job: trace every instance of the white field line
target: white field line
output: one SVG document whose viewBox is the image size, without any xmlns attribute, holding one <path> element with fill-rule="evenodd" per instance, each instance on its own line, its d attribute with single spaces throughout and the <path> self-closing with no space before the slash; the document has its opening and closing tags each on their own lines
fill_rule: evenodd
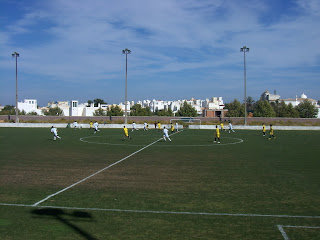
<svg viewBox="0 0 320 240">
<path fill-rule="evenodd" d="M 93 208 L 84 208 L 76 207 L 54 206 L 47 206 L 43 205 L 39 206 L 23 204 L 18 204 L 0 203 L 0 206 L 11 206 L 20 207 L 43 208 L 61 209 L 72 210 L 77 210 L 94 211 L 117 212 L 141 213 L 162 214 L 186 215 L 193 215 L 216 216 L 220 216 L 243 217 L 258 217 L 281 218 L 301 218 L 316 219 L 320 219 L 320 216 L 316 216 L 282 215 L 278 215 L 260 214 L 228 213 L 219 213 L 197 212 L 188 212 L 166 211 L 139 210 L 121 209 L 115 209 Z M 277 225 L 279 229 L 279 227 L 301 227 L 301 228 L 304 226 L 287 226 Z M 320 227 L 308 227 L 309 228 L 320 228 Z"/>
<path fill-rule="evenodd" d="M 282 235 L 284 239 L 285 240 L 289 240 L 289 238 L 284 230 L 282 225 L 277 225 L 278 228 Z"/>
<path fill-rule="evenodd" d="M 238 140 L 235 142 L 227 143 L 223 143 L 219 144 L 217 143 L 205 144 L 200 145 L 198 144 L 186 145 L 180 144 L 182 145 L 177 144 L 171 145 L 162 145 L 158 147 L 209 147 L 228 145 L 232 145 L 242 143 L 244 142 L 244 140 L 239 138 L 226 137 L 225 138 Z M 84 137 L 80 138 L 80 141 L 87 143 L 94 144 L 100 144 L 118 146 L 143 146 L 145 145 L 120 144 L 114 144 L 103 142 L 94 142 L 86 140 L 84 139 L 93 138 L 98 138 L 102 136 L 86 136 L 88 137 Z M 181 131 L 183 131 L 182 129 Z"/>
<path fill-rule="evenodd" d="M 55 196 L 77 185 L 100 173 L 118 164 L 127 159 L 140 152 L 158 142 L 164 138 L 161 138 L 157 140 L 131 154 L 127 156 L 112 164 L 111 164 L 104 168 L 98 171 L 83 179 L 61 190 L 55 193 L 50 195 L 43 199 L 33 204 L 33 206 L 37 206 L 47 200 L 54 196 Z M 174 133 L 169 136 L 176 134 L 177 133 Z"/>
<path fill-rule="evenodd" d="M 285 228 L 298 228 L 313 229 L 320 229 L 320 227 L 314 226 L 297 226 L 285 225 L 287 226 L 281 225 L 277 225 L 278 228 L 282 235 L 284 239 L 285 240 L 290 240 L 284 229 Z"/>
</svg>

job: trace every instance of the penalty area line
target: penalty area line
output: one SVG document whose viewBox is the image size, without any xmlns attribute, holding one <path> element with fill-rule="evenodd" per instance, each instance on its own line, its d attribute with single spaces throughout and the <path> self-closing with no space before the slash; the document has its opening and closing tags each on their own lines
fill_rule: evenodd
<svg viewBox="0 0 320 240">
<path fill-rule="evenodd" d="M 113 163 L 102 169 L 79 181 L 57 192 L 48 196 L 45 198 L 33 204 L 33 206 L 37 206 L 42 203 L 51 198 L 77 185 L 102 172 L 120 163 L 136 154 L 153 145 L 163 139 L 164 138 L 161 138 L 147 145 L 131 154 Z M 173 135 L 177 133 L 174 133 L 170 135 Z"/>
<path fill-rule="evenodd" d="M 320 227 L 316 226 L 298 226 L 286 225 L 288 226 L 282 225 L 277 225 L 278 228 L 282 235 L 284 239 L 285 240 L 290 240 L 285 230 L 283 229 L 286 228 L 296 228 L 311 229 L 320 229 Z"/>
</svg>

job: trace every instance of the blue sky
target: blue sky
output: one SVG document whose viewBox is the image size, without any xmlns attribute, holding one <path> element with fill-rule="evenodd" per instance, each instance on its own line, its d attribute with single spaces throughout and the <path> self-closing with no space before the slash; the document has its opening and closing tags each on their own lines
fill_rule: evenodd
<svg viewBox="0 0 320 240">
<path fill-rule="evenodd" d="M 163 100 L 189 99 L 193 97 L 199 99 L 222 96 L 225 102 L 244 99 L 244 57 L 239 48 L 246 46 L 251 50 L 246 54 L 247 72 L 247 95 L 259 100 L 261 93 L 267 89 L 272 93 L 275 89 L 282 98 L 292 98 L 303 93 L 316 100 L 320 100 L 320 0 L 182 0 L 122 0 L 118 1 L 96 0 L 89 1 L 81 0 L 32 0 L 28 1 L 10 0 L 0 0 L 0 105 L 15 104 L 15 61 L 11 54 L 16 51 L 20 54 L 18 61 L 18 91 L 19 101 L 28 98 L 37 99 L 40 106 L 45 106 L 50 101 L 63 101 L 78 100 L 82 102 L 100 97 L 109 103 L 118 103 L 124 100 L 125 72 L 125 57 L 122 53 L 122 49 L 129 48 L 132 52 L 128 57 L 128 100 L 156 99 Z"/>
</svg>

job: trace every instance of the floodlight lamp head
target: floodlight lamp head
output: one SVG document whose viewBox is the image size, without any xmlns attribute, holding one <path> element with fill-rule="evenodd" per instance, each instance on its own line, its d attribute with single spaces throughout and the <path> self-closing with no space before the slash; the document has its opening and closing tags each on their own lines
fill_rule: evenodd
<svg viewBox="0 0 320 240">
<path fill-rule="evenodd" d="M 249 52 L 249 47 L 248 49 L 245 45 L 244 47 L 240 48 L 240 52 Z"/>
<path fill-rule="evenodd" d="M 14 56 L 19 57 L 19 53 L 15 52 L 13 54 L 12 52 L 12 57 L 16 57 Z"/>
<path fill-rule="evenodd" d="M 130 50 L 126 48 L 127 49 L 122 50 L 122 53 L 125 54 L 130 54 L 131 52 L 131 50 Z"/>
</svg>

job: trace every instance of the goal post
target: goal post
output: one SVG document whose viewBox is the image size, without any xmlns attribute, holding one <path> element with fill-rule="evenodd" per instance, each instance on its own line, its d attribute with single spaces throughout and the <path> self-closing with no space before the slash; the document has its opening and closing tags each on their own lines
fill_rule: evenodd
<svg viewBox="0 0 320 240">
<path fill-rule="evenodd" d="M 201 119 L 197 118 L 189 117 L 185 117 L 181 118 L 176 118 L 170 119 L 170 124 L 173 123 L 177 122 L 181 124 L 181 122 L 183 126 L 188 126 L 189 129 L 200 129 L 201 127 Z"/>
</svg>

